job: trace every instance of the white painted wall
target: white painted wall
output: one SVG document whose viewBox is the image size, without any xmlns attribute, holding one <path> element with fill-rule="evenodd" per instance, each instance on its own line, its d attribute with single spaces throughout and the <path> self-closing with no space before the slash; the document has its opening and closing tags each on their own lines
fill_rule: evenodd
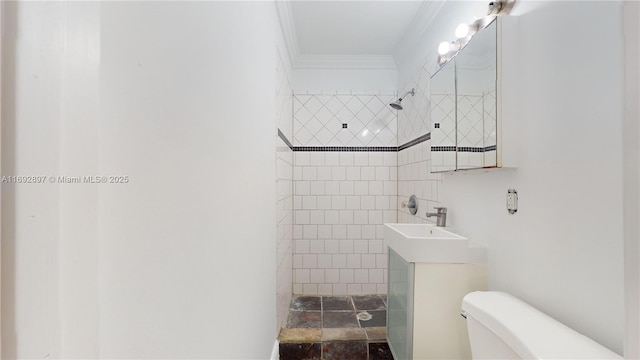
<svg viewBox="0 0 640 360">
<path fill-rule="evenodd" d="M 443 175 L 436 199 L 449 208 L 448 223 L 466 236 L 489 245 L 489 283 L 491 289 L 507 291 L 617 352 L 622 354 L 624 333 L 622 216 L 622 132 L 622 15 L 620 2 L 553 2 L 519 1 L 512 13 L 519 16 L 520 92 L 524 98 L 517 121 L 520 128 L 518 169 Z M 399 83 L 404 84 L 436 46 L 438 42 L 453 38 L 453 32 L 458 23 L 472 20 L 473 2 L 447 2 L 423 42 L 427 49 L 418 49 L 400 62 Z M 505 194 L 509 187 L 517 188 L 520 196 L 520 209 L 516 215 L 508 215 L 505 208 Z M 426 59 L 426 68 L 435 69 L 435 56 Z"/>
<path fill-rule="evenodd" d="M 368 90 L 375 91 L 381 91 L 396 90 L 397 86 L 397 71 L 394 69 L 293 69 L 293 86 L 294 92 L 303 91 L 309 91 L 309 93 L 319 93 L 323 91 L 364 91 Z"/>
<path fill-rule="evenodd" d="M 61 90 L 65 28 L 61 20 L 64 13 L 62 5 L 54 3 L 4 3 L 3 71 L 2 175 L 44 175 L 57 173 L 60 165 L 60 138 L 62 97 Z M 55 357 L 60 356 L 59 286 L 60 200 L 57 185 L 41 184 L 3 184 L 2 211 L 3 215 L 2 234 L 2 308 L 3 358 L 42 358 L 48 355 Z M 31 24 L 38 24 L 40 29 L 34 29 Z"/>
<path fill-rule="evenodd" d="M 623 191 L 624 195 L 624 213 L 625 291 L 625 315 L 626 319 L 625 354 L 626 358 L 631 359 L 640 358 L 640 193 L 640 150 L 637 139 L 640 135 L 640 127 L 639 120 L 640 114 L 638 100 L 640 96 L 639 88 L 640 80 L 640 74 L 638 66 L 640 62 L 640 3 L 633 1 L 627 1 L 623 3 L 625 48 L 625 111 L 622 129 L 623 135 L 624 165 Z"/>
<path fill-rule="evenodd" d="M 275 271 L 276 267 L 275 214 L 275 139 L 273 135 L 275 107 L 275 15 L 272 3 L 102 3 L 102 120 L 99 163 L 103 172 L 127 174 L 133 179 L 129 186 L 101 187 L 100 271 L 101 291 L 100 336 L 101 355 L 107 357 L 154 358 L 268 358 L 275 336 Z"/>
<path fill-rule="evenodd" d="M 79 185 L 75 184 L 3 185 L 2 272 L 3 358 L 56 358 L 269 358 L 276 335 L 276 256 L 275 117 L 276 21 L 272 3 L 213 2 L 209 3 L 72 3 L 7 3 L 3 43 L 3 92 L 2 175 L 129 175 L 130 184 Z"/>
<path fill-rule="evenodd" d="M 3 100 L 3 145 L 2 175 L 68 175 L 97 174 L 97 153 L 99 46 L 99 5 L 95 3 L 79 3 L 72 6 L 65 3 L 4 3 L 3 8 L 5 15 L 3 46 L 3 93 L 8 94 Z M 94 185 L 51 185 L 48 180 L 43 184 L 3 185 L 4 194 L 2 205 L 5 216 L 2 228 L 4 249 L 2 274 L 3 288 L 3 357 L 41 358 L 45 356 L 83 357 L 92 358 L 97 356 L 97 308 L 98 304 L 97 263 L 97 192 Z"/>
<path fill-rule="evenodd" d="M 91 184 L 67 184 L 58 186 L 60 200 L 58 217 L 60 240 L 58 252 L 59 260 L 59 284 L 60 356 L 68 358 L 95 358 L 99 355 L 98 320 L 99 299 L 98 268 L 99 257 L 98 250 L 99 215 L 98 186 Z M 66 29 L 64 36 L 65 49 L 62 55 L 61 94 L 61 113 L 59 125 L 59 175 L 74 176 L 99 173 L 98 153 L 100 106 L 100 4 L 96 2 L 85 2 L 73 3 L 61 2 L 64 14 L 61 23 Z M 32 24 L 27 23 L 29 31 L 33 31 Z"/>
</svg>

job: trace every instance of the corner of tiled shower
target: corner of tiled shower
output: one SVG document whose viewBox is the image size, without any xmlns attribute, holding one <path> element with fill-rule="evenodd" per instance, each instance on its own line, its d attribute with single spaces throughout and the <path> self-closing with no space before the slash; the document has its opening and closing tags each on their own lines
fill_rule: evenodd
<svg viewBox="0 0 640 360">
<path fill-rule="evenodd" d="M 396 112 L 387 106 L 395 98 L 395 91 L 296 91 L 293 96 L 293 145 L 302 151 L 294 151 L 294 186 L 293 267 L 294 271 L 293 293 L 299 295 L 353 295 L 386 293 L 386 253 L 383 243 L 383 223 L 397 221 L 397 122 Z"/>
<path fill-rule="evenodd" d="M 438 205 L 439 176 L 430 174 L 430 140 L 403 146 L 429 133 L 428 70 L 420 68 L 405 87 L 416 87 L 416 96 L 405 99 L 407 105 L 403 111 L 394 111 L 387 105 L 397 97 L 397 90 L 339 90 L 333 91 L 293 90 L 287 72 L 279 60 L 280 85 L 278 91 L 278 223 L 278 324 L 281 329 L 289 329 L 292 321 L 288 316 L 298 299 L 310 297 L 321 299 L 369 296 L 385 297 L 387 278 L 387 253 L 383 243 L 384 222 L 431 222 L 423 215 L 428 209 Z M 420 212 L 414 216 L 400 206 L 412 194 L 417 195 Z M 322 338 L 322 334 L 305 334 L 307 336 Z"/>
</svg>

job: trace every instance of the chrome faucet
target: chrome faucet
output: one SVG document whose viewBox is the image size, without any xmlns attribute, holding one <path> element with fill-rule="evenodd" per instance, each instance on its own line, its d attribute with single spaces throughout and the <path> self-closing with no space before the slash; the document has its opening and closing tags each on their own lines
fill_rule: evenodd
<svg viewBox="0 0 640 360">
<path fill-rule="evenodd" d="M 436 226 L 441 227 L 445 227 L 446 225 L 446 218 L 447 208 L 445 207 L 433 207 L 438 211 L 435 213 L 426 213 L 426 217 L 429 217 L 436 216 L 437 218 Z"/>
</svg>

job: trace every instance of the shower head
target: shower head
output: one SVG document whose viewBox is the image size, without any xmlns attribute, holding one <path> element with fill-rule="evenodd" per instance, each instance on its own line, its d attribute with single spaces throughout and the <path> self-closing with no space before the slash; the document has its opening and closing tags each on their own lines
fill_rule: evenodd
<svg viewBox="0 0 640 360">
<path fill-rule="evenodd" d="M 402 110 L 403 108 L 401 104 L 401 99 L 398 100 L 389 104 L 392 108 L 398 110 Z"/>
<path fill-rule="evenodd" d="M 391 107 L 397 110 L 402 110 L 403 108 L 403 106 L 401 104 L 402 100 L 408 95 L 411 94 L 411 96 L 414 96 L 415 94 L 415 89 L 413 88 L 409 91 L 408 91 L 401 97 L 396 101 L 389 104 Z"/>
</svg>

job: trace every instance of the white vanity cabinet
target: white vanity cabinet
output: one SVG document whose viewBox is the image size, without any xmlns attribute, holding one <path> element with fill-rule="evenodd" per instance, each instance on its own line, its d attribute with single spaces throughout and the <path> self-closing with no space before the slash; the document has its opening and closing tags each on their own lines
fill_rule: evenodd
<svg viewBox="0 0 640 360">
<path fill-rule="evenodd" d="M 460 314 L 462 299 L 470 291 L 486 290 L 486 248 L 469 243 L 467 239 L 453 234 L 447 239 L 430 235 L 429 225 L 407 224 L 385 224 L 385 239 L 388 251 L 387 340 L 395 360 L 424 359 L 471 359 L 465 319 Z M 420 226 L 425 227 L 425 237 L 420 237 L 415 235 Z M 455 242 L 466 242 L 465 248 Z"/>
<path fill-rule="evenodd" d="M 465 319 L 460 314 L 461 299 L 469 292 L 486 289 L 486 264 L 445 264 L 409 263 L 392 250 L 389 250 L 389 270 L 387 336 L 389 345 L 396 360 L 421 359 L 470 359 L 471 356 Z"/>
</svg>

